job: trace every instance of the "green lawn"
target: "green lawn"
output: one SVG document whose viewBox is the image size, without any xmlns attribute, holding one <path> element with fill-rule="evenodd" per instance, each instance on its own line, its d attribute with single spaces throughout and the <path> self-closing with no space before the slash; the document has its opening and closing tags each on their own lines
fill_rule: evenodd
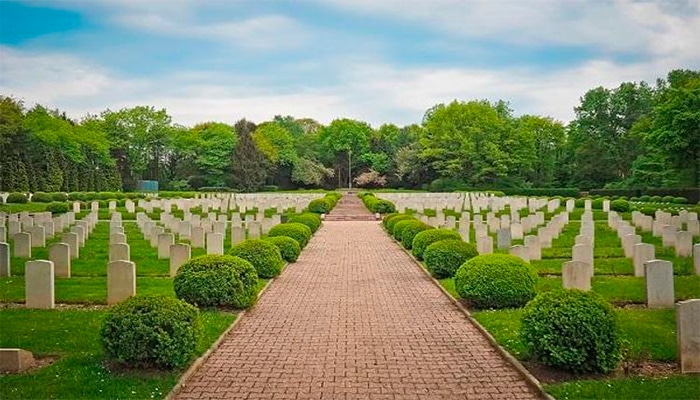
<svg viewBox="0 0 700 400">
<path fill-rule="evenodd" d="M 674 375 L 669 377 L 653 378 L 636 377 L 632 378 L 574 381 L 549 385 L 545 385 L 545 390 L 554 397 L 558 399 L 578 400 L 589 399 L 623 400 L 656 399 L 683 400 L 696 400 L 700 398 L 700 377 L 689 375 Z"/>
<path fill-rule="evenodd" d="M 0 311 L 0 347 L 16 347 L 28 350 L 39 356 L 59 356 L 58 360 L 53 364 L 28 374 L 16 375 L 0 375 L 0 399 L 28 399 L 69 398 L 73 399 L 124 398 L 143 399 L 164 397 L 175 384 L 182 370 L 165 372 L 151 371 L 145 372 L 112 373 L 105 366 L 99 337 L 99 333 L 106 311 L 66 310 L 41 310 L 8 309 Z M 197 348 L 197 354 L 202 354 L 235 319 L 235 314 L 210 311 L 201 312 L 204 330 Z"/>
</svg>

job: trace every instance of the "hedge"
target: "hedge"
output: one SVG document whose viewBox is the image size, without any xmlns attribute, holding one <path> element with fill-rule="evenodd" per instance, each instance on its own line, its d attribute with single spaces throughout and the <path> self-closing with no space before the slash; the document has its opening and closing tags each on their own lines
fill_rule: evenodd
<svg viewBox="0 0 700 400">
<path fill-rule="evenodd" d="M 478 255 L 478 252 L 473 244 L 465 242 L 460 239 L 448 239 L 435 242 L 428 246 L 424 253 L 424 257 L 426 267 L 433 276 L 439 279 L 453 277 L 457 270 L 468 260 Z"/>
<path fill-rule="evenodd" d="M 320 218 L 317 214 L 308 212 L 304 213 L 290 217 L 287 221 L 289 223 L 299 223 L 303 224 L 307 226 L 311 229 L 312 233 L 315 233 L 320 227 L 322 223 Z"/>
<path fill-rule="evenodd" d="M 302 249 L 307 245 L 312 235 L 311 229 L 307 226 L 301 223 L 283 223 L 275 226 L 270 229 L 268 236 L 272 237 L 279 236 L 287 236 L 297 241 Z"/>
<path fill-rule="evenodd" d="M 286 236 L 276 236 L 272 237 L 267 237 L 263 239 L 272 243 L 280 250 L 281 255 L 284 260 L 290 263 L 296 262 L 299 256 L 301 251 L 301 247 L 299 243 L 294 239 L 290 237 Z"/>
<path fill-rule="evenodd" d="M 174 279 L 173 286 L 177 297 L 194 305 L 207 307 L 214 306 L 224 306 L 238 308 L 248 308 L 256 302 L 257 294 L 258 274 L 251 263 L 241 258 L 228 255 L 206 255 L 192 258 L 180 267 Z"/>
<path fill-rule="evenodd" d="M 273 243 L 260 239 L 248 239 L 240 243 L 230 249 L 229 254 L 235 256 L 239 257 L 251 263 L 256 270 L 259 277 L 266 279 L 276 277 L 281 271 L 284 264 L 284 261 L 278 248 Z"/>
<path fill-rule="evenodd" d="M 387 200 L 375 198 L 377 197 L 371 193 L 361 193 L 357 196 L 361 198 L 364 204 L 370 212 L 375 213 L 384 214 L 395 213 L 396 209 L 394 203 Z"/>
<path fill-rule="evenodd" d="M 428 246 L 435 242 L 450 239 L 456 239 L 461 240 L 461 237 L 459 233 L 455 231 L 446 229 L 430 229 L 419 233 L 415 236 L 412 245 L 412 253 L 418 260 L 422 260 L 424 256 L 424 253 Z"/>
</svg>

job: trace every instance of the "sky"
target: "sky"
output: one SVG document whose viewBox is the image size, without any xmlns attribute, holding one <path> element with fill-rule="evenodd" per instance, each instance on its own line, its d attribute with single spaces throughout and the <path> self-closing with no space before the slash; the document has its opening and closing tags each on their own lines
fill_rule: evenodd
<svg viewBox="0 0 700 400">
<path fill-rule="evenodd" d="M 233 123 L 243 117 L 258 123 L 280 114 L 313 119 L 325 124 L 338 117 L 364 120 L 377 127 L 384 123 L 403 125 L 420 123 L 426 110 L 439 103 L 487 99 L 509 101 L 516 115 L 537 114 L 567 122 L 574 118 L 574 109 L 583 93 L 597 86 L 614 87 L 629 80 L 653 83 L 674 68 L 700 69 L 700 0 L 293 0 L 36 0 L 20 1 L 0 0 L 0 94 L 22 99 L 28 108 L 37 103 L 67 112 L 72 119 L 142 104 L 166 109 L 176 123 L 188 126 L 207 121 Z"/>
</svg>

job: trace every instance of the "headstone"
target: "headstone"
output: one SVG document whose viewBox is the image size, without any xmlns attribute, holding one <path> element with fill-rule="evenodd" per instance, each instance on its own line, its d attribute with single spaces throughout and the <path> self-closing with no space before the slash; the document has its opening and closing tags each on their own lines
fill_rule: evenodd
<svg viewBox="0 0 700 400">
<path fill-rule="evenodd" d="M 677 337 L 678 357 L 681 373 L 700 373 L 700 298 L 677 302 L 676 309 Z"/>
<path fill-rule="evenodd" d="M 30 258 L 32 253 L 31 248 L 31 235 L 25 232 L 21 232 L 13 236 L 14 244 L 14 252 L 15 257 Z"/>
<path fill-rule="evenodd" d="M 528 248 L 522 245 L 516 245 L 509 248 L 509 254 L 513 255 L 520 258 L 524 261 L 528 262 L 530 261 L 529 257 L 529 253 Z"/>
<path fill-rule="evenodd" d="M 85 243 L 85 236 L 87 232 L 83 226 L 75 226 L 71 228 L 71 232 L 73 232 L 77 234 L 79 247 L 84 247 Z"/>
<path fill-rule="evenodd" d="M 493 238 L 487 235 L 476 238 L 477 246 L 477 251 L 480 255 L 489 254 L 493 253 Z"/>
<path fill-rule="evenodd" d="M 53 261 L 54 269 L 55 277 L 70 278 L 71 276 L 71 261 L 70 246 L 65 243 L 55 243 L 49 249 L 49 258 L 52 263 Z"/>
<path fill-rule="evenodd" d="M 534 235 L 529 235 L 524 237 L 524 245 L 528 248 L 529 258 L 531 260 L 541 260 L 542 256 L 540 243 L 538 237 Z"/>
<path fill-rule="evenodd" d="M 62 234 L 61 242 L 69 245 L 70 251 L 71 259 L 78 259 L 80 253 L 79 238 L 77 233 L 73 232 L 67 232 Z"/>
<path fill-rule="evenodd" d="M 193 248 L 205 248 L 205 229 L 198 226 L 196 226 L 191 228 L 190 243 Z"/>
<path fill-rule="evenodd" d="M 510 228 L 502 228 L 497 231 L 497 245 L 499 249 L 508 249 L 511 245 L 511 235 Z"/>
<path fill-rule="evenodd" d="M 0 242 L 0 277 L 11 277 L 10 252 L 10 246 L 8 243 Z"/>
<path fill-rule="evenodd" d="M 651 260 L 655 259 L 655 246 L 651 244 L 642 243 L 638 243 L 633 246 L 633 259 L 634 273 L 636 277 L 640 277 L 644 276 L 644 263 Z"/>
<path fill-rule="evenodd" d="M 107 301 L 110 306 L 137 294 L 136 293 L 136 268 L 134 262 L 122 260 L 113 261 L 108 263 L 107 280 L 108 292 Z"/>
<path fill-rule="evenodd" d="M 41 248 L 46 246 L 45 227 L 36 225 L 28 229 L 31 236 L 31 248 Z"/>
<path fill-rule="evenodd" d="M 244 241 L 245 239 L 245 231 L 243 227 L 236 226 L 232 226 L 231 231 L 231 245 L 233 246 Z"/>
<path fill-rule="evenodd" d="M 117 244 L 123 244 L 127 243 L 127 238 L 125 234 L 121 233 L 110 234 L 110 239 L 109 241 L 110 245 Z"/>
<path fill-rule="evenodd" d="M 259 222 L 251 222 L 248 227 L 248 238 L 256 239 L 261 237 L 261 226 Z"/>
<path fill-rule="evenodd" d="M 603 200 L 602 206 L 602 210 L 605 212 L 609 212 L 610 210 L 610 200 Z"/>
<path fill-rule="evenodd" d="M 50 309 L 54 308 L 54 264 L 50 261 L 44 260 L 26 261 L 25 268 L 25 296 L 27 308 Z"/>
<path fill-rule="evenodd" d="M 591 277 L 594 275 L 594 256 L 593 249 L 591 246 L 583 244 L 577 244 L 572 247 L 572 261 L 577 261 L 582 262 L 588 265 L 588 272 Z"/>
<path fill-rule="evenodd" d="M 206 246 L 207 254 L 222 255 L 224 254 L 224 247 L 223 243 L 224 239 L 222 233 L 211 232 L 206 235 L 206 242 L 207 240 Z"/>
<path fill-rule="evenodd" d="M 151 247 L 158 247 L 158 239 L 159 235 L 164 233 L 165 232 L 164 228 L 159 226 L 152 227 L 149 233 L 149 239 Z"/>
<path fill-rule="evenodd" d="M 629 258 L 633 258 L 634 250 L 634 246 L 639 243 L 641 243 L 642 239 L 640 235 L 633 234 L 629 234 L 622 237 L 622 244 L 625 257 Z"/>
<path fill-rule="evenodd" d="M 569 262 L 565 262 L 562 267 L 562 284 L 564 289 L 577 289 L 587 291 L 591 289 L 591 276 L 588 264 L 580 261 L 571 261 Z"/>
<path fill-rule="evenodd" d="M 35 361 L 31 352 L 17 348 L 2 348 L 0 351 L 0 374 L 9 373 L 15 373 L 22 372 L 31 368 L 35 365 Z"/>
<path fill-rule="evenodd" d="M 171 245 L 170 250 L 170 276 L 174 277 L 181 266 L 187 262 L 191 257 L 191 251 L 190 246 L 186 244 L 179 243 Z"/>
<path fill-rule="evenodd" d="M 692 255 L 693 236 L 690 232 L 686 231 L 680 231 L 676 233 L 675 246 L 675 252 L 676 256 L 681 257 L 688 257 Z"/>
<path fill-rule="evenodd" d="M 664 225 L 662 228 L 662 243 L 664 247 L 675 247 L 676 233 L 677 231 L 675 226 L 671 225 Z"/>
<path fill-rule="evenodd" d="M 170 247 L 174 242 L 174 235 L 171 233 L 162 233 L 158 235 L 158 259 L 165 259 L 169 258 L 170 254 Z"/>
<path fill-rule="evenodd" d="M 109 246 L 109 260 L 110 262 L 119 260 L 130 261 L 130 246 L 125 243 L 116 243 Z"/>
<path fill-rule="evenodd" d="M 0 226 L 0 242 L 7 242 L 7 228 L 3 226 Z"/>
<path fill-rule="evenodd" d="M 510 226 L 511 235 L 512 239 L 519 240 L 523 239 L 524 233 L 522 224 L 518 222 L 513 222 Z"/>
<path fill-rule="evenodd" d="M 669 308 L 674 306 L 675 298 L 674 293 L 673 267 L 671 262 L 663 260 L 651 260 L 644 263 L 645 269 L 647 308 Z"/>
<path fill-rule="evenodd" d="M 694 270 L 696 275 L 700 275 L 700 243 L 693 245 L 693 260 Z"/>
</svg>

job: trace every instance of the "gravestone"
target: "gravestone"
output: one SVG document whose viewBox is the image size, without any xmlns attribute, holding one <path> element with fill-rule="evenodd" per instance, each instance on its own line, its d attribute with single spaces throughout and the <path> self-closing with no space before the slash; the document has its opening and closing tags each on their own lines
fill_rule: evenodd
<svg viewBox="0 0 700 400">
<path fill-rule="evenodd" d="M 572 247 L 572 261 L 577 261 L 585 263 L 588 266 L 587 271 L 591 277 L 594 275 L 594 256 L 593 249 L 591 246 L 583 244 L 577 244 Z"/>
<path fill-rule="evenodd" d="M 256 239 L 261 237 L 261 226 L 259 222 L 251 222 L 248 227 L 248 238 Z"/>
<path fill-rule="evenodd" d="M 675 244 L 675 252 L 676 256 L 681 257 L 688 257 L 692 255 L 693 236 L 690 232 L 684 231 L 680 231 L 676 233 Z"/>
<path fill-rule="evenodd" d="M 0 242 L 7 242 L 7 228 L 3 226 L 0 226 Z"/>
<path fill-rule="evenodd" d="M 134 262 L 123 260 L 108 262 L 107 280 L 108 292 L 107 301 L 110 306 L 124 300 L 136 294 L 136 268 Z"/>
<path fill-rule="evenodd" d="M 30 258 L 32 253 L 31 246 L 31 235 L 25 232 L 21 232 L 13 236 L 14 244 L 14 252 L 15 257 Z"/>
<path fill-rule="evenodd" d="M 655 259 L 655 246 L 651 244 L 642 243 L 638 243 L 633 246 L 633 259 L 634 273 L 636 277 L 640 277 L 644 276 L 644 263 L 651 260 Z"/>
<path fill-rule="evenodd" d="M 170 247 L 174 242 L 174 235 L 171 233 L 162 233 L 158 235 L 158 259 L 165 259 L 169 258 L 170 254 Z"/>
<path fill-rule="evenodd" d="M 26 261 L 25 268 L 25 299 L 27 308 L 47 309 L 51 309 L 55 307 L 54 296 L 54 264 L 50 261 L 44 260 Z"/>
<path fill-rule="evenodd" d="M 542 259 L 540 242 L 538 237 L 534 235 L 529 235 L 524 237 L 524 245 L 528 248 L 529 258 L 531 260 L 540 260 Z"/>
<path fill-rule="evenodd" d="M 571 261 L 569 262 L 565 262 L 562 267 L 562 284 L 564 289 L 577 289 L 587 291 L 591 289 L 591 276 L 588 264 L 580 261 Z"/>
<path fill-rule="evenodd" d="M 119 244 L 126 244 L 127 242 L 127 238 L 125 234 L 121 233 L 114 233 L 116 234 L 111 234 L 110 237 L 109 243 L 110 245 Z"/>
<path fill-rule="evenodd" d="M 700 243 L 693 245 L 693 260 L 694 270 L 696 275 L 700 275 Z"/>
<path fill-rule="evenodd" d="M 511 235 L 512 239 L 519 240 L 523 239 L 524 235 L 523 225 L 519 222 L 515 222 L 510 225 L 510 227 Z"/>
<path fill-rule="evenodd" d="M 529 252 L 528 248 L 522 245 L 516 245 L 509 248 L 509 254 L 513 255 L 523 260 L 524 261 L 528 262 L 530 261 L 529 256 Z"/>
<path fill-rule="evenodd" d="M 480 255 L 489 254 L 493 254 L 493 238 L 487 235 L 485 236 L 481 236 L 476 238 L 477 246 L 477 251 Z"/>
<path fill-rule="evenodd" d="M 67 232 L 62 234 L 61 242 L 69 245 L 70 251 L 71 259 L 79 259 L 79 240 L 78 235 L 74 232 Z"/>
<path fill-rule="evenodd" d="M 46 246 L 46 242 L 45 227 L 36 225 L 28 229 L 31 236 L 31 248 L 41 248 Z"/>
<path fill-rule="evenodd" d="M 502 228 L 497 231 L 497 245 L 498 249 L 508 249 L 511 245 L 511 235 L 510 228 Z"/>
<path fill-rule="evenodd" d="M 0 374 L 9 373 L 17 373 L 25 371 L 31 368 L 35 365 L 35 361 L 31 352 L 17 348 L 2 348 L 0 351 Z"/>
<path fill-rule="evenodd" d="M 232 226 L 231 231 L 231 245 L 233 246 L 244 241 L 245 239 L 245 231 L 243 227 L 237 226 Z"/>
<path fill-rule="evenodd" d="M 632 258 L 634 253 L 634 246 L 639 243 L 641 243 L 642 239 L 640 235 L 633 234 L 629 234 L 622 237 L 622 244 L 624 253 L 626 258 Z"/>
<path fill-rule="evenodd" d="M 164 228 L 159 226 L 152 227 L 149 233 L 149 239 L 151 247 L 158 247 L 158 241 L 159 235 L 163 234 L 165 232 Z"/>
<path fill-rule="evenodd" d="M 125 243 L 116 243 L 109 246 L 109 260 L 110 262 L 119 260 L 130 261 L 130 246 Z"/>
<path fill-rule="evenodd" d="M 670 308 L 674 306 L 675 298 L 674 293 L 673 267 L 671 262 L 663 260 L 651 260 L 644 263 L 645 268 L 646 288 L 646 299 L 648 308 Z"/>
<path fill-rule="evenodd" d="M 212 232 L 206 235 L 206 242 L 207 240 L 206 246 L 207 254 L 220 255 L 224 255 L 224 244 L 223 246 L 224 239 L 221 233 Z"/>
<path fill-rule="evenodd" d="M 0 277 L 11 277 L 10 254 L 10 245 L 4 242 L 0 242 Z"/>
<path fill-rule="evenodd" d="M 196 225 L 195 227 L 192 227 L 191 232 L 190 243 L 192 248 L 205 248 L 205 229 Z"/>
<path fill-rule="evenodd" d="M 700 373 L 700 299 L 689 300 L 678 302 L 676 308 L 678 358 L 680 367 L 682 373 Z"/>
<path fill-rule="evenodd" d="M 75 226 L 71 228 L 71 232 L 73 232 L 77 235 L 78 239 L 78 243 L 79 247 L 84 247 L 85 243 L 85 237 L 86 231 L 84 227 L 82 226 Z"/>
<path fill-rule="evenodd" d="M 190 246 L 186 244 L 179 243 L 171 245 L 170 250 L 170 264 L 169 262 L 170 270 L 170 277 L 174 277 L 181 266 L 187 262 L 191 257 L 191 251 Z"/>
<path fill-rule="evenodd" d="M 664 225 L 662 228 L 662 241 L 663 247 L 674 247 L 676 239 L 676 227 L 672 225 Z"/>
<path fill-rule="evenodd" d="M 54 243 L 49 249 L 49 258 L 52 263 L 53 261 L 54 269 L 55 277 L 70 278 L 71 276 L 71 261 L 70 246 L 65 243 Z"/>
</svg>

